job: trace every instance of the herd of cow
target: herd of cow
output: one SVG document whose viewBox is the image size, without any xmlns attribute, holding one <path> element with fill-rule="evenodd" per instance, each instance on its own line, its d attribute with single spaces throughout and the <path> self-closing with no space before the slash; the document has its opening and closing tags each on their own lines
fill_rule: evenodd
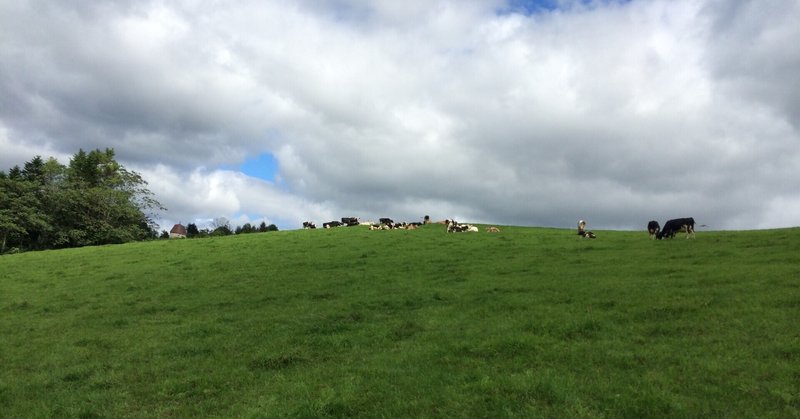
<svg viewBox="0 0 800 419">
<path fill-rule="evenodd" d="M 474 225 L 461 223 L 448 219 L 443 221 L 433 222 L 427 214 L 423 219 L 423 222 L 396 222 L 389 218 L 380 218 L 378 224 L 371 221 L 361 221 L 356 217 L 344 217 L 339 221 L 332 221 L 323 223 L 323 228 L 345 227 L 358 226 L 368 226 L 370 230 L 413 230 L 424 224 L 440 224 L 445 225 L 446 231 L 451 233 L 460 232 L 478 232 L 479 228 Z M 303 229 L 315 229 L 316 225 L 311 221 L 307 221 L 303 223 Z M 486 232 L 499 232 L 498 227 L 487 227 Z"/>
<path fill-rule="evenodd" d="M 378 224 L 370 221 L 362 222 L 356 217 L 344 217 L 339 221 L 332 221 L 323 223 L 323 228 L 358 226 L 368 226 L 370 230 L 390 230 L 403 229 L 407 230 L 414 229 L 424 224 L 431 224 L 431 218 L 426 215 L 421 222 L 408 223 L 404 222 L 397 223 L 389 218 L 380 218 Z M 646 225 L 651 239 L 674 238 L 678 232 L 686 232 L 686 239 L 695 237 L 694 230 L 695 222 L 692 217 L 667 220 L 662 229 L 657 221 L 651 221 Z M 436 223 L 445 225 L 446 231 L 451 233 L 462 232 L 478 232 L 479 228 L 475 225 L 459 223 L 449 219 Z M 586 223 L 583 219 L 578 224 L 578 236 L 594 239 L 596 235 L 590 231 L 586 231 Z M 315 229 L 316 225 L 312 221 L 307 221 L 303 223 L 303 229 Z M 486 232 L 500 232 L 496 227 L 487 227 Z"/>
<path fill-rule="evenodd" d="M 342 217 L 340 221 L 330 221 L 323 224 L 323 228 L 362 226 L 368 226 L 370 230 L 383 230 L 414 229 L 423 224 L 422 222 L 415 222 L 411 223 L 401 222 L 396 222 L 389 218 L 380 218 L 378 223 L 374 223 L 370 221 L 361 221 L 356 217 Z M 316 225 L 311 221 L 306 221 L 302 223 L 304 229 L 315 229 Z M 429 217 L 426 216 L 425 221 L 429 223 Z"/>
</svg>

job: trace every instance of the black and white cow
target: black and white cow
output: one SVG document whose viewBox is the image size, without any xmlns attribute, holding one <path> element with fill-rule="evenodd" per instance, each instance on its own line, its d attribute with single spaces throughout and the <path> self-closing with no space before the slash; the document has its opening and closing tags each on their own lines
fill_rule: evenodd
<svg viewBox="0 0 800 419">
<path fill-rule="evenodd" d="M 479 232 L 478 227 L 473 225 L 467 224 L 463 224 L 459 223 L 454 220 L 448 220 L 450 219 L 446 220 L 445 219 L 446 231 L 450 233 L 457 232 Z"/>
<path fill-rule="evenodd" d="M 356 226 L 360 225 L 360 220 L 356 217 L 342 217 L 341 220 L 342 224 L 346 225 L 347 226 Z"/>
<path fill-rule="evenodd" d="M 341 222 L 337 221 L 329 221 L 331 222 L 323 223 L 323 228 L 328 228 L 339 227 L 343 225 Z"/>
<path fill-rule="evenodd" d="M 647 227 L 649 233 L 649 237 L 654 240 L 660 231 L 660 226 L 658 222 L 653 220 L 654 221 L 649 221 Z"/>
<path fill-rule="evenodd" d="M 586 225 L 586 221 L 584 220 L 579 220 L 578 223 L 578 229 L 577 234 L 582 237 L 594 239 L 596 236 L 593 232 L 585 230 Z"/>
<path fill-rule="evenodd" d="M 676 233 L 680 231 L 686 232 L 686 238 L 695 238 L 694 228 L 695 222 L 691 216 L 686 218 L 683 218 L 668 220 L 663 227 L 663 228 L 656 236 L 657 239 L 668 238 L 674 238 Z"/>
<path fill-rule="evenodd" d="M 303 224 L 303 228 L 306 229 L 315 229 L 316 227 L 313 221 L 304 221 Z"/>
</svg>

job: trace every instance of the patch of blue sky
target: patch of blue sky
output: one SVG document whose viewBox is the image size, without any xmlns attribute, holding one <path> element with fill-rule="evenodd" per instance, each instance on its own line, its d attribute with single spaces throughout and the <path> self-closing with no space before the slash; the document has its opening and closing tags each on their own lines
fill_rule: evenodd
<svg viewBox="0 0 800 419">
<path fill-rule="evenodd" d="M 496 13 L 501 15 L 510 14 L 521 14 L 527 16 L 561 10 L 569 10 L 576 4 L 587 6 L 592 6 L 605 5 L 611 3 L 623 4 L 631 2 L 633 0 L 508 0 L 506 6 L 498 9 Z"/>
<path fill-rule="evenodd" d="M 270 153 L 262 153 L 256 157 L 245 160 L 239 167 L 239 171 L 240 171 L 248 176 L 271 182 L 275 182 L 278 169 L 278 163 L 274 156 Z"/>
<path fill-rule="evenodd" d="M 501 14 L 518 14 L 529 15 L 556 10 L 559 8 L 559 0 L 509 0 L 505 8 L 498 11 Z"/>
</svg>

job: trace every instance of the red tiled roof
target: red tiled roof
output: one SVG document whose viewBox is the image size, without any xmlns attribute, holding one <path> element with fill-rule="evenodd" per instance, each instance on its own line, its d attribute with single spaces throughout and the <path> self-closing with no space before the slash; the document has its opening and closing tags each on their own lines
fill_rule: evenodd
<svg viewBox="0 0 800 419">
<path fill-rule="evenodd" d="M 170 234 L 174 234 L 187 235 L 187 232 L 186 227 L 180 224 L 175 224 L 172 229 L 171 228 Z"/>
</svg>

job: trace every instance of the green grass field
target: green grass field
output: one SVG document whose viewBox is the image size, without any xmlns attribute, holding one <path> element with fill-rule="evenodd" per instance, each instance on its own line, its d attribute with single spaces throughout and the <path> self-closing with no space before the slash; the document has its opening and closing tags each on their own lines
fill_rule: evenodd
<svg viewBox="0 0 800 419">
<path fill-rule="evenodd" d="M 161 241 L 0 256 L 0 417 L 465 417 L 773 417 L 800 418 L 800 229 L 736 232 L 698 232 L 695 240 L 650 241 L 646 232 L 597 231 L 597 240 L 580 239 L 571 230 L 506 227 L 499 233 L 446 234 L 443 226 L 430 226 L 414 231 L 369 231 L 364 228 L 290 231 L 193 240 Z"/>
</svg>

